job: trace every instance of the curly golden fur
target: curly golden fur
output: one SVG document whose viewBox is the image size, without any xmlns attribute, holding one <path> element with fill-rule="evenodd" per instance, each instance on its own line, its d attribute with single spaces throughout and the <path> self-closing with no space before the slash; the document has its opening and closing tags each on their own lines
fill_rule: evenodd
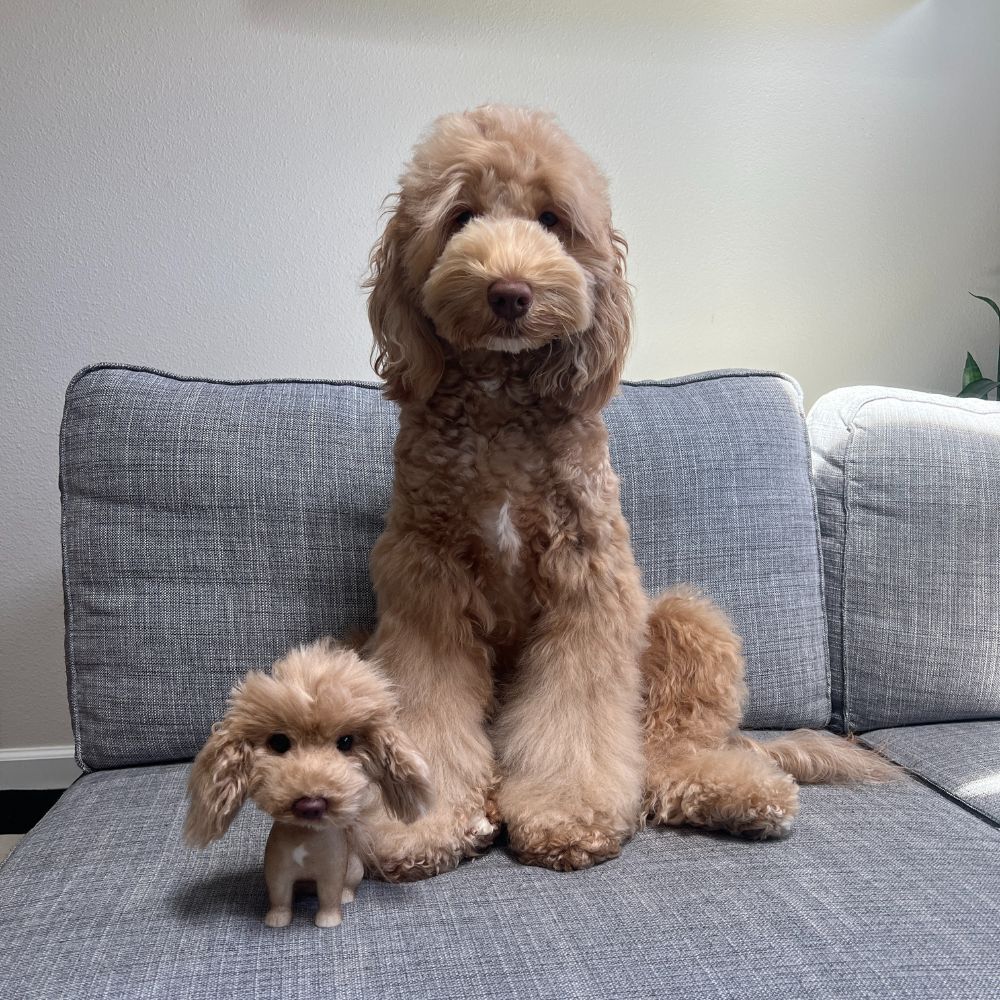
<svg viewBox="0 0 1000 1000">
<path fill-rule="evenodd" d="M 386 818 L 376 828 L 375 854 L 386 876 L 405 880 L 444 871 L 490 844 L 502 819 L 513 851 L 522 861 L 560 869 L 580 868 L 614 857 L 645 816 L 764 837 L 783 834 L 797 809 L 795 775 L 809 774 L 817 755 L 834 762 L 837 776 L 879 770 L 840 740 L 792 736 L 764 750 L 737 733 L 743 689 L 740 645 L 722 614 L 703 598 L 681 590 L 651 603 L 643 592 L 621 508 L 601 410 L 616 390 L 631 338 L 631 295 L 625 277 L 625 241 L 612 225 L 606 180 L 549 115 L 502 106 L 442 117 L 415 150 L 382 236 L 372 252 L 369 311 L 374 337 L 373 365 L 400 406 L 393 501 L 371 561 L 380 619 L 369 646 L 403 693 L 402 724 L 428 757 L 436 794 L 435 809 L 409 828 Z"/>
</svg>

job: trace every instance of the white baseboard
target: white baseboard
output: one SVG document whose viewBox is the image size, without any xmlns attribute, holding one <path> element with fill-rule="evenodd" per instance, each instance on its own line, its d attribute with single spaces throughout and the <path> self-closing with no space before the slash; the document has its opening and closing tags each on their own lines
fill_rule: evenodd
<svg viewBox="0 0 1000 1000">
<path fill-rule="evenodd" d="M 67 787 L 82 773 L 74 760 L 74 746 L 61 746 L 31 747 L 0 749 L 0 790 L 39 789 L 57 789 Z"/>
</svg>

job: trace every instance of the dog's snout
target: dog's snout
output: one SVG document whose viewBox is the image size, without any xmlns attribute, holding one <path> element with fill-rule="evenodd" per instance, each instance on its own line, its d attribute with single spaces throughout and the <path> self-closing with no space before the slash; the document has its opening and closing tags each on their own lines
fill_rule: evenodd
<svg viewBox="0 0 1000 1000">
<path fill-rule="evenodd" d="M 321 819 L 326 813 L 328 804 L 326 799 L 317 797 L 303 797 L 296 800 L 292 806 L 292 811 L 297 818 L 308 821 L 315 821 Z"/>
<path fill-rule="evenodd" d="M 492 283 L 489 287 L 487 293 L 488 302 L 492 310 L 499 318 L 509 321 L 517 320 L 527 313 L 533 301 L 533 295 L 531 287 L 523 281 L 515 281 L 499 280 Z"/>
</svg>

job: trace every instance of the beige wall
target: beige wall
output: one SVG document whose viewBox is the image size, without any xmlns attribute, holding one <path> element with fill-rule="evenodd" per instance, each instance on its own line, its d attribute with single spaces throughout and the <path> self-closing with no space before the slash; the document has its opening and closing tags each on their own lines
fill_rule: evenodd
<svg viewBox="0 0 1000 1000">
<path fill-rule="evenodd" d="M 63 387 L 77 367 L 109 359 L 219 377 L 367 377 L 367 336 L 359 287 L 379 208 L 418 132 L 439 112 L 495 99 L 551 107 L 611 175 L 618 222 L 632 243 L 631 274 L 638 289 L 638 340 L 628 375 L 652 378 L 714 367 L 755 366 L 788 370 L 802 381 L 808 401 L 833 386 L 871 381 L 953 392 L 967 347 L 993 370 L 997 324 L 968 289 L 1000 296 L 1000 57 L 1000 4 L 993 0 L 708 0 L 475 4 L 457 0 L 170 0 L 8 0 L 0 6 L 0 313 L 3 343 L 0 641 L 0 748 L 60 743 L 70 740 L 63 681 L 56 440 Z"/>
</svg>

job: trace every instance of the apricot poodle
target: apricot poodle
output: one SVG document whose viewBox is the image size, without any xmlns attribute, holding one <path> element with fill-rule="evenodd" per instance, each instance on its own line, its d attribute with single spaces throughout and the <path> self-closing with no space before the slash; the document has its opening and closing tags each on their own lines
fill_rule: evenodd
<svg viewBox="0 0 1000 1000">
<path fill-rule="evenodd" d="M 761 745 L 738 733 L 744 688 L 740 644 L 720 610 L 696 593 L 678 589 L 652 601 L 644 594 L 622 511 L 601 410 L 616 391 L 630 342 L 631 294 L 625 276 L 625 240 L 613 229 L 605 178 L 546 113 L 488 106 L 441 118 L 414 151 L 383 234 L 372 252 L 369 313 L 374 335 L 373 365 L 400 408 L 393 500 L 371 560 L 379 622 L 368 646 L 402 691 L 402 725 L 429 761 L 436 799 L 433 811 L 409 827 L 385 817 L 376 828 L 376 860 L 388 878 L 413 879 L 444 871 L 489 845 L 502 821 L 519 860 L 561 870 L 582 868 L 612 857 L 645 819 L 769 838 L 786 833 L 797 811 L 797 780 L 883 779 L 889 765 L 835 737 L 804 731 Z"/>
</svg>

